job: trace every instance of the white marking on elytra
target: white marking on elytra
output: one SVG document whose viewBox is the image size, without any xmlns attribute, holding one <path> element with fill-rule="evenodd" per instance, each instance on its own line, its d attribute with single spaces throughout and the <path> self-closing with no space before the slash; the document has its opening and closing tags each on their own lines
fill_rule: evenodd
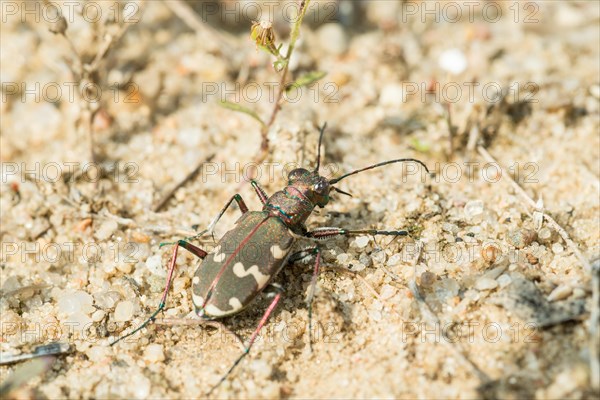
<svg viewBox="0 0 600 400">
<path fill-rule="evenodd" d="M 196 307 L 200 308 L 204 306 L 204 299 L 200 296 L 193 293 L 192 292 L 192 297 L 193 303 Z"/>
<path fill-rule="evenodd" d="M 223 311 L 219 309 L 219 308 L 212 304 L 210 304 L 205 307 L 205 311 L 207 315 L 216 317 L 218 316 L 222 316 L 230 312 L 226 311 Z"/>
<path fill-rule="evenodd" d="M 233 271 L 236 276 L 240 278 L 243 278 L 249 275 L 252 275 L 256 281 L 259 287 L 263 286 L 267 283 L 270 278 L 270 276 L 262 274 L 259 269 L 258 265 L 254 265 L 246 270 L 244 266 L 241 262 L 237 262 L 233 267 Z"/>
<path fill-rule="evenodd" d="M 214 253 L 213 260 L 216 262 L 221 262 L 225 260 L 226 256 L 226 254 L 224 253 L 220 253 L 221 249 L 221 246 L 219 245 L 214 249 Z"/>
<path fill-rule="evenodd" d="M 270 250 L 272 255 L 275 259 L 280 259 L 284 258 L 287 253 L 287 251 L 286 250 L 281 248 L 278 244 L 274 244 L 276 245 L 271 246 Z"/>
<path fill-rule="evenodd" d="M 196 285 L 199 284 L 200 280 L 200 277 L 198 276 L 194 276 L 192 280 L 192 284 Z"/>
<path fill-rule="evenodd" d="M 229 299 L 229 304 L 232 308 L 233 309 L 229 311 L 234 311 L 239 310 L 243 308 L 243 306 L 239 299 L 235 297 L 233 297 Z"/>
</svg>

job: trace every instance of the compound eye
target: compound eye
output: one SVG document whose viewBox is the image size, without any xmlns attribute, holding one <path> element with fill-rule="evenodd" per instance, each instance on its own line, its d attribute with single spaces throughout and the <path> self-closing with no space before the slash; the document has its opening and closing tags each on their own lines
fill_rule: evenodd
<svg viewBox="0 0 600 400">
<path fill-rule="evenodd" d="M 322 181 L 317 183 L 313 186 L 313 190 L 317 193 L 321 193 L 320 194 L 324 193 L 329 183 Z"/>
<path fill-rule="evenodd" d="M 294 181 L 299 179 L 305 176 L 309 172 L 305 169 L 301 168 L 299 168 L 292 170 L 288 175 L 288 180 L 290 181 Z"/>
</svg>

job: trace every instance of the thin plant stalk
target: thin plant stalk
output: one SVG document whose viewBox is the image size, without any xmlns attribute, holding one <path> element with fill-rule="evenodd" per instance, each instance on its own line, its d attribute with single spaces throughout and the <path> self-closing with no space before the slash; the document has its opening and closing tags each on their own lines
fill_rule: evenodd
<svg viewBox="0 0 600 400">
<path fill-rule="evenodd" d="M 272 112 L 268 121 L 261 129 L 262 140 L 259 155 L 257 158 L 257 162 L 263 161 L 268 152 L 269 143 L 268 136 L 268 131 L 273 124 L 280 108 L 280 103 L 285 89 L 285 85 L 289 69 L 290 60 L 300 33 L 300 28 L 311 0 L 302 0 L 300 4 L 299 14 L 292 28 L 289 45 L 285 56 L 282 61 L 284 65 L 279 85 L 279 89 Z"/>
</svg>

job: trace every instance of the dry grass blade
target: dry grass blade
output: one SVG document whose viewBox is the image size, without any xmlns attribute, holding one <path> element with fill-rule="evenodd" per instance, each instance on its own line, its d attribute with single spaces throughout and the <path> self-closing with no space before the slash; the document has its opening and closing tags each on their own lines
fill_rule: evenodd
<svg viewBox="0 0 600 400">
<path fill-rule="evenodd" d="M 205 160 L 201 162 L 182 180 L 173 187 L 166 195 L 162 197 L 160 201 L 154 206 L 153 211 L 158 212 L 162 210 L 163 208 L 173 196 L 177 190 L 178 190 L 195 177 L 196 177 L 206 163 L 211 161 L 215 155 L 211 153 Z"/>
<path fill-rule="evenodd" d="M 375 297 L 380 301 L 382 301 L 382 299 L 375 289 L 374 289 L 372 285 L 367 282 L 366 279 L 357 273 L 346 268 L 341 267 L 337 266 L 327 266 L 326 271 L 330 270 L 335 271 L 346 274 L 361 281 L 366 287 L 373 295 Z"/>
<path fill-rule="evenodd" d="M 214 328 L 223 332 L 230 337 L 234 338 L 236 342 L 242 351 L 245 351 L 246 347 L 245 348 L 243 341 L 239 337 L 239 336 L 232 331 L 223 324 L 217 321 L 209 321 L 197 319 L 187 318 L 158 318 L 153 322 L 158 325 L 166 325 L 171 326 L 175 325 L 198 326 L 210 326 Z"/>
<path fill-rule="evenodd" d="M 0 398 L 7 399 L 11 393 L 20 388 L 21 388 L 33 379 L 49 370 L 56 360 L 56 357 L 50 356 L 46 356 L 32 360 L 31 360 L 21 365 L 4 381 L 0 387 Z"/>
<path fill-rule="evenodd" d="M 500 169 L 502 178 L 507 177 L 509 183 L 514 189 L 529 206 L 535 209 L 536 207 L 536 203 L 521 187 L 518 183 L 514 181 L 508 173 L 484 147 L 478 145 L 477 149 L 479 153 L 485 160 L 498 166 Z M 544 218 L 559 234 L 580 261 L 582 265 L 587 272 L 591 272 L 591 267 L 589 262 L 583 255 L 576 244 L 571 239 L 565 229 L 556 222 L 556 220 L 546 213 L 542 213 Z"/>
<path fill-rule="evenodd" d="M 186 2 L 181 0 L 170 0 L 163 3 L 189 27 L 201 35 L 208 36 L 209 41 L 214 41 L 219 43 L 219 47 L 226 46 L 227 53 L 231 54 L 237 46 L 235 44 L 237 41 L 235 37 L 225 32 L 216 30 L 203 22 L 202 20 Z"/>
</svg>

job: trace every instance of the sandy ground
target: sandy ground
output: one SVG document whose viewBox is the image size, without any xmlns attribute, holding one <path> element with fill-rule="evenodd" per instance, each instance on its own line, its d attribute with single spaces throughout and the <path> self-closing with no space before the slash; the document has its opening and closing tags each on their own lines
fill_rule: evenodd
<svg viewBox="0 0 600 400">
<path fill-rule="evenodd" d="M 306 297 L 312 270 L 311 262 L 288 265 L 276 279 L 286 288 L 285 297 L 250 354 L 214 394 L 223 398 L 597 398 L 597 331 L 591 266 L 599 254 L 599 6 L 597 2 L 464 3 L 324 2 L 309 11 L 289 69 L 293 79 L 314 70 L 328 73 L 320 81 L 288 98 L 269 131 L 271 146 L 266 162 L 258 167 L 260 182 L 270 194 L 281 188 L 291 165 L 314 166 L 319 124 L 329 123 L 324 142 L 326 171 L 336 174 L 400 156 L 420 158 L 437 174 L 433 178 L 409 166 L 395 165 L 350 177 L 338 186 L 355 197 L 337 196 L 309 220 L 308 227 L 337 226 L 351 228 L 410 229 L 411 238 L 363 236 L 323 242 L 323 266 L 314 303 L 316 335 L 312 353 L 308 345 Z M 243 177 L 260 145 L 260 125 L 252 117 L 220 107 L 219 100 L 237 101 L 268 120 L 280 75 L 272 69 L 273 57 L 257 49 L 248 36 L 253 14 L 247 3 L 225 2 L 237 14 L 207 7 L 213 3 L 192 4 L 203 22 L 194 31 L 166 6 L 155 1 L 125 7 L 124 15 L 136 19 L 88 78 L 100 92 L 97 102 L 82 100 L 76 61 L 66 39 L 49 31 L 44 5 L 27 15 L 21 2 L 3 2 L 1 34 L 2 114 L 1 127 L 1 352 L 20 353 L 57 339 L 72 346 L 45 373 L 29 378 L 9 396 L 49 398 L 202 398 L 241 352 L 225 332 L 200 327 L 154 325 L 112 348 L 107 343 L 141 323 L 158 305 L 171 248 L 158 243 L 188 236 L 207 225 L 234 193 L 239 192 L 252 210 L 261 205 Z M 102 18 L 93 24 L 92 8 L 68 18 L 68 35 L 85 63 L 90 63 L 119 24 L 105 22 L 117 3 L 97 2 Z M 198 260 L 182 251 L 164 317 L 186 317 L 192 312 L 190 285 Z M 227 328 L 248 339 L 268 303 L 263 298 L 241 314 L 224 320 Z M 152 209 L 184 176 L 213 154 L 212 162 L 177 191 L 159 212 Z M 279 4 L 274 10 L 276 41 L 286 43 L 290 29 Z M 231 209 L 215 229 L 217 238 L 230 228 L 240 212 Z M 94 163 L 90 162 L 89 111 L 94 111 Z M 12 380 L 19 363 L 0 367 L 2 383 Z M 532 207 L 511 185 L 511 176 L 535 203 Z M 543 212 L 553 217 L 573 242 L 567 243 Z M 205 236 L 199 245 L 212 250 L 215 242 Z M 500 163 L 486 165 L 485 150 Z M 494 96 L 500 87 L 506 92 L 503 101 Z"/>
</svg>

